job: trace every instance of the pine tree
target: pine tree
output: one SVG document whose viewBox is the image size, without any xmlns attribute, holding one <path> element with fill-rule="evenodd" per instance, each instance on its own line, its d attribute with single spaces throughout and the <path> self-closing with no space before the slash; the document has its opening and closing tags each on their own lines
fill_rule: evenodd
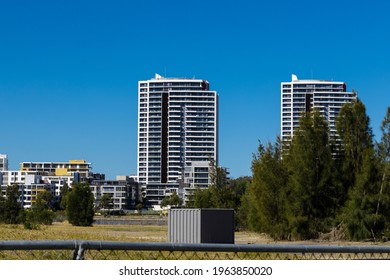
<svg viewBox="0 0 390 280">
<path fill-rule="evenodd" d="M 381 128 L 382 134 L 381 141 L 378 145 L 378 150 L 379 156 L 381 160 L 381 165 L 382 177 L 380 187 L 380 195 L 378 199 L 377 209 L 376 212 L 379 212 L 379 207 L 384 207 L 380 205 L 389 205 L 382 200 L 388 197 L 382 197 L 382 194 L 389 192 L 390 182 L 390 124 L 390 107 L 388 107 L 386 115 L 382 123 Z"/>
<path fill-rule="evenodd" d="M 245 211 L 247 216 L 247 224 L 250 229 L 258 232 L 270 234 L 274 239 L 283 239 L 288 237 L 289 233 L 287 220 L 288 216 L 286 201 L 286 185 L 288 178 L 288 172 L 282 160 L 280 138 L 274 145 L 270 143 L 265 147 L 259 142 L 258 152 L 254 157 L 252 163 L 252 181 L 242 199 L 242 206 L 241 211 Z"/>
<path fill-rule="evenodd" d="M 6 199 L 4 203 L 4 213 L 3 215 L 5 223 L 10 224 L 15 224 L 20 223 L 18 219 L 22 209 L 19 200 L 19 186 L 15 184 L 15 185 L 8 186 L 6 192 Z"/>
<path fill-rule="evenodd" d="M 4 217 L 5 211 L 5 199 L 2 195 L 0 190 L 0 223 L 4 222 L 5 220 L 5 215 Z"/>
<path fill-rule="evenodd" d="M 346 226 L 346 230 L 347 238 L 353 240 L 376 239 L 381 236 L 385 228 L 385 222 L 387 218 L 383 213 L 384 208 L 382 208 L 380 212 L 376 212 L 377 204 L 380 194 L 380 177 L 381 179 L 378 157 L 375 156 L 374 148 L 364 150 L 360 171 L 356 176 L 355 183 L 349 194 L 349 199 L 343 212 L 343 221 Z M 388 206 L 386 206 L 387 210 L 388 213 Z"/>
<path fill-rule="evenodd" d="M 344 194 L 346 198 L 350 188 L 354 186 L 356 181 L 356 176 L 361 172 L 364 151 L 373 147 L 372 137 L 373 138 L 372 130 L 369 125 L 369 117 L 367 116 L 364 104 L 358 99 L 354 102 L 345 104 L 342 108 L 337 118 L 336 123 L 337 131 L 342 141 L 342 144 L 339 151 L 340 166 L 344 189 Z"/>
<path fill-rule="evenodd" d="M 79 183 L 73 185 L 71 191 L 67 195 L 67 207 L 66 211 L 68 220 L 72 225 L 79 226 L 91 226 L 93 222 L 94 211 L 94 207 L 93 205 L 94 201 L 94 197 L 90 188 L 88 184 Z"/>
<path fill-rule="evenodd" d="M 61 210 L 65 210 L 67 207 L 66 203 L 67 199 L 67 195 L 69 191 L 69 187 L 67 183 L 65 183 L 61 189 L 60 207 Z"/>
<path fill-rule="evenodd" d="M 390 173 L 390 111 L 390 107 L 388 107 L 385 118 L 382 122 L 381 129 L 382 134 L 381 141 L 378 145 L 378 153 L 380 161 L 381 161 L 380 166 L 381 175 L 379 195 L 377 201 L 375 216 L 376 220 L 378 219 L 381 214 L 385 217 L 383 233 L 382 234 L 383 236 L 390 237 Z M 375 223 L 374 227 L 377 225 Z"/>
<path fill-rule="evenodd" d="M 328 231 L 332 225 L 337 209 L 338 182 L 334 175 L 335 167 L 332 155 L 332 151 L 327 124 L 318 111 L 306 114 L 301 117 L 299 125 L 295 132 L 286 160 L 289 172 L 288 188 L 290 192 L 289 197 L 289 203 L 292 215 L 290 221 L 291 228 L 293 237 L 300 239 L 317 238 L 319 233 Z"/>
<path fill-rule="evenodd" d="M 342 177 L 343 182 L 347 199 L 344 207 L 339 218 L 345 226 L 347 238 L 354 240 L 359 240 L 371 238 L 376 239 L 383 236 L 386 229 L 386 221 L 389 214 L 389 207 L 386 207 L 390 201 L 388 197 L 388 192 L 383 192 L 383 185 L 381 191 L 381 180 L 382 176 L 380 159 L 374 149 L 372 129 L 369 125 L 369 121 L 364 104 L 358 98 L 354 103 L 344 105 L 336 122 L 337 129 L 342 141 L 341 149 Z"/>
</svg>

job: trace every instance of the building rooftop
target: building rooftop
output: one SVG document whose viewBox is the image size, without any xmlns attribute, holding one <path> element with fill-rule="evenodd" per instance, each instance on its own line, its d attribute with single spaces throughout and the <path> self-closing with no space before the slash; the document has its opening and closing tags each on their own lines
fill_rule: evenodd
<svg viewBox="0 0 390 280">
<path fill-rule="evenodd" d="M 307 82 L 316 83 L 345 83 L 343 82 L 336 81 L 330 80 L 323 80 L 313 79 L 309 79 L 299 80 L 297 76 L 294 74 L 292 74 L 292 81 L 290 82 L 296 82 L 309 83 Z"/>
<path fill-rule="evenodd" d="M 160 75 L 156 73 L 154 78 L 150 79 L 153 80 L 196 80 L 195 77 L 190 78 L 180 77 L 165 77 Z"/>
</svg>

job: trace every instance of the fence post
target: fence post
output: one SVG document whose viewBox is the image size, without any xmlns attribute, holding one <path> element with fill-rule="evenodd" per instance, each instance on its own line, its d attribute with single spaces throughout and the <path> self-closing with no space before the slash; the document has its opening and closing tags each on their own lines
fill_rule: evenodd
<svg viewBox="0 0 390 280">
<path fill-rule="evenodd" d="M 74 250 L 73 248 L 72 255 L 72 260 L 77 260 L 77 257 L 79 249 L 78 243 L 77 246 Z"/>
<path fill-rule="evenodd" d="M 77 243 L 77 246 L 73 252 L 73 260 L 84 260 L 84 256 L 86 247 L 84 243 Z"/>
</svg>

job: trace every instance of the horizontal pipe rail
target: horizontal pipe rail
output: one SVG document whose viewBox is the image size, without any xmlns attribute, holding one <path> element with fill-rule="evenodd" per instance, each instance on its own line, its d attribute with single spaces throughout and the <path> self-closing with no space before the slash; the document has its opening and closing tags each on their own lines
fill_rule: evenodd
<svg viewBox="0 0 390 280">
<path fill-rule="evenodd" d="M 269 253 L 296 253 L 300 254 L 311 253 L 326 253 L 330 254 L 335 253 L 362 254 L 390 254 L 390 246 L 379 246 L 371 245 L 367 246 L 343 245 L 315 245 L 293 244 L 198 244 L 176 243 L 142 242 L 124 242 L 102 241 L 75 240 L 73 241 L 55 241 L 51 240 L 35 241 L 23 241 L 18 240 L 14 241 L 0 241 L 0 251 L 13 250 L 73 250 L 73 259 L 83 259 L 85 250 L 116 250 L 139 251 L 158 251 L 181 252 L 191 251 L 198 252 L 246 252 Z"/>
<path fill-rule="evenodd" d="M 83 241 L 82 246 L 87 249 L 104 250 L 124 250 L 169 251 L 194 251 L 217 252 L 259 252 L 282 253 L 390 253 L 390 246 L 345 246 L 323 245 L 294 245 L 290 244 L 286 245 L 274 244 L 196 244 L 174 243 L 143 243 L 117 242 Z"/>
<path fill-rule="evenodd" d="M 18 240 L 14 241 L 13 240 L 9 241 L 0 241 L 0 250 L 68 250 L 77 249 L 83 241 L 53 241 L 49 240 L 37 241 L 26 241 Z"/>
</svg>

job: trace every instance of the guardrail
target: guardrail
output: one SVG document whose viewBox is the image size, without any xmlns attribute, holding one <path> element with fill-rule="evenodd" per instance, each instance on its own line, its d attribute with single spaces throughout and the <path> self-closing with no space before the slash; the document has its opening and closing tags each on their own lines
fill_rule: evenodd
<svg viewBox="0 0 390 280">
<path fill-rule="evenodd" d="M 105 241 L 0 241 L 0 259 L 67 259 L 82 260 L 86 259 L 99 260 L 125 260 L 129 259 L 140 260 L 144 259 L 153 260 L 236 260 L 255 259 L 284 260 L 292 259 L 303 260 L 319 259 L 324 260 L 331 259 L 335 260 L 356 259 L 390 259 L 390 246 L 346 246 L 324 245 L 266 244 L 200 244 L 154 243 L 115 242 Z"/>
</svg>

